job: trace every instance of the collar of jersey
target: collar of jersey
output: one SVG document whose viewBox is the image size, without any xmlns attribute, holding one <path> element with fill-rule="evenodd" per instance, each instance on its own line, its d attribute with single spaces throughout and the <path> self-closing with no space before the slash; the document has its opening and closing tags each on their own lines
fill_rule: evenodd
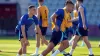
<svg viewBox="0 0 100 56">
<path fill-rule="evenodd" d="M 33 20 L 33 18 L 28 18 L 28 20 Z"/>
</svg>

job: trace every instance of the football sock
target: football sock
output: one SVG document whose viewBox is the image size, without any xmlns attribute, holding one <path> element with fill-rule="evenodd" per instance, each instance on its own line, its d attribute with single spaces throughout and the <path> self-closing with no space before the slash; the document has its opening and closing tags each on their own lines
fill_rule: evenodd
<svg viewBox="0 0 100 56">
<path fill-rule="evenodd" d="M 35 54 L 38 54 L 39 48 L 37 46 L 36 49 Z"/>
<path fill-rule="evenodd" d="M 92 49 L 93 48 L 89 48 L 89 54 L 92 55 L 93 54 Z"/>
<path fill-rule="evenodd" d="M 83 40 L 81 46 L 84 46 L 85 44 Z"/>
<path fill-rule="evenodd" d="M 24 56 L 26 56 L 26 54 L 21 55 Z"/>
<path fill-rule="evenodd" d="M 41 53 L 39 56 L 43 56 Z"/>
<path fill-rule="evenodd" d="M 15 55 L 18 56 L 22 56 L 19 54 Z"/>
<path fill-rule="evenodd" d="M 59 53 L 61 52 L 58 50 L 57 50 L 50 56 L 55 56 Z"/>
<path fill-rule="evenodd" d="M 69 53 L 71 56 L 72 54 L 74 50 L 75 49 L 71 49 Z"/>
<path fill-rule="evenodd" d="M 69 46 L 71 46 L 73 41 L 75 37 L 73 36 L 69 42 Z"/>
</svg>

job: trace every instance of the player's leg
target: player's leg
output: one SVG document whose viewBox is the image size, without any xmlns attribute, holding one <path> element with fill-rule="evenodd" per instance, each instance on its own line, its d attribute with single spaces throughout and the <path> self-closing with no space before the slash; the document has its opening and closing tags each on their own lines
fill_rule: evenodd
<svg viewBox="0 0 100 56">
<path fill-rule="evenodd" d="M 71 56 L 73 53 L 73 52 L 77 45 L 77 43 L 80 37 L 77 35 L 75 35 L 75 36 L 72 47 L 69 53 Z"/>
<path fill-rule="evenodd" d="M 81 46 L 82 47 L 86 46 L 85 45 L 84 41 L 82 41 Z"/>
<path fill-rule="evenodd" d="M 45 37 L 46 36 L 42 36 L 42 40 L 41 38 L 42 44 L 48 45 L 48 42 Z"/>
<path fill-rule="evenodd" d="M 87 46 L 89 51 L 89 55 L 92 56 L 93 56 L 93 54 L 92 50 L 91 45 L 88 39 L 88 36 L 83 36 L 83 39 Z"/>
<path fill-rule="evenodd" d="M 36 33 L 36 48 L 35 53 L 31 54 L 31 56 L 37 56 L 38 54 L 39 49 L 40 45 L 40 38 L 41 36 L 40 35 Z"/>
<path fill-rule="evenodd" d="M 19 30 L 17 31 L 16 29 L 16 34 L 19 36 L 19 40 L 21 44 L 21 47 L 18 51 L 17 55 L 15 56 L 21 56 L 22 55 L 22 51 L 23 41 L 20 39 L 24 38 L 21 36 L 21 32 Z"/>
<path fill-rule="evenodd" d="M 36 31 L 36 48 L 35 53 L 31 54 L 31 56 L 37 56 L 39 51 L 41 38 L 42 38 L 42 35 L 39 35 Z M 42 27 L 40 25 L 41 32 L 43 35 Z"/>
<path fill-rule="evenodd" d="M 26 51 L 27 45 L 25 43 L 24 39 L 22 37 L 20 41 L 21 43 L 21 48 L 19 50 L 17 55 L 15 56 L 21 56 L 23 53 L 23 56 L 26 56 L 27 49 Z"/>
<path fill-rule="evenodd" d="M 18 54 L 21 55 L 22 55 L 22 48 L 20 48 Z"/>
<path fill-rule="evenodd" d="M 89 29 L 85 30 L 82 28 L 80 28 L 80 32 L 83 38 L 83 40 L 87 46 L 89 50 L 89 54 L 90 56 L 94 56 L 92 50 L 91 45 L 88 39 L 88 30 Z"/>
<path fill-rule="evenodd" d="M 52 52 L 52 50 L 55 46 L 53 42 L 51 42 L 47 45 L 49 46 L 39 55 L 42 56 L 46 56 L 51 50 Z"/>
<path fill-rule="evenodd" d="M 22 35 L 20 39 L 22 40 L 20 40 L 22 44 L 22 56 L 26 56 L 27 50 L 27 46 L 28 46 L 30 45 L 25 42 L 28 41 L 27 32 L 26 30 L 25 32 L 27 40 L 25 41 Z"/>
<path fill-rule="evenodd" d="M 27 44 L 26 46 L 25 42 L 23 38 L 20 40 L 22 44 L 22 52 L 23 56 L 26 56 L 27 50 Z"/>
<path fill-rule="evenodd" d="M 40 43 L 47 45 L 48 45 L 48 42 L 45 37 L 46 36 L 47 28 L 47 27 L 41 27 L 42 35 L 42 42 Z"/>
<path fill-rule="evenodd" d="M 76 29 L 74 27 L 74 26 L 70 28 L 69 31 L 72 35 L 71 40 L 69 42 L 69 46 L 71 46 L 74 40 L 75 36 L 73 35 L 75 35 L 75 31 Z"/>
<path fill-rule="evenodd" d="M 22 54 L 22 48 L 20 48 L 16 56 L 21 56 Z"/>
<path fill-rule="evenodd" d="M 78 40 L 79 42 L 80 36 L 83 36 L 84 34 L 84 30 L 81 28 L 79 28 L 76 30 L 74 42 L 73 43 L 72 48 L 69 53 L 71 56 L 74 50 L 77 45 Z"/>
<path fill-rule="evenodd" d="M 69 46 L 71 46 L 74 40 L 75 36 L 72 36 L 71 40 L 69 42 Z"/>
<path fill-rule="evenodd" d="M 61 34 L 60 43 L 61 41 L 60 46 L 58 49 L 58 50 L 55 51 L 52 55 L 52 56 L 56 56 L 57 54 L 61 52 L 61 53 L 65 53 L 65 51 L 64 51 L 69 45 L 69 43 L 67 39 L 69 30 L 67 29 L 66 31 L 59 34 L 60 36 Z"/>
<path fill-rule="evenodd" d="M 60 48 L 59 46 L 58 50 L 57 50 L 50 56 L 56 56 L 56 55 L 64 50 L 69 47 L 69 43 L 68 40 L 65 40 L 60 43 Z"/>
<path fill-rule="evenodd" d="M 52 49 L 53 51 L 53 49 L 59 42 L 61 38 L 62 32 L 60 31 L 56 32 L 58 31 L 53 31 L 52 33 L 52 37 L 49 44 L 48 45 L 47 49 L 43 51 L 41 55 L 39 56 L 46 56 Z"/>
<path fill-rule="evenodd" d="M 15 56 L 19 56 L 22 55 L 22 42 L 20 40 L 21 44 L 21 48 L 19 50 L 17 55 Z"/>
</svg>

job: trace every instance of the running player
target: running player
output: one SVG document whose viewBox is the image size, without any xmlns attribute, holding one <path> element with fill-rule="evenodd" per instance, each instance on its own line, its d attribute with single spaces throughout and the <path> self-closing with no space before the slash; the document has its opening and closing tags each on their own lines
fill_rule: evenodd
<svg viewBox="0 0 100 56">
<path fill-rule="evenodd" d="M 48 46 L 40 55 L 41 56 L 46 56 L 60 41 L 61 43 L 60 44 L 60 48 L 59 46 L 58 50 L 57 50 L 50 56 L 55 56 L 59 53 L 65 49 L 69 46 L 68 40 L 66 39 L 68 39 L 65 35 L 64 37 L 64 33 L 65 29 L 67 31 L 68 28 L 72 26 L 72 22 L 68 22 L 68 20 L 71 20 L 70 11 L 71 13 L 74 7 L 74 5 L 71 1 L 67 1 L 65 4 L 65 7 L 63 9 L 59 9 L 53 14 L 51 18 L 52 18 L 53 22 L 53 23 L 55 26 L 52 33 L 52 37 Z"/>
<path fill-rule="evenodd" d="M 37 43 L 36 44 L 36 48 L 35 53 L 31 54 L 33 56 L 35 55 L 36 56 L 38 55 L 38 53 L 40 45 L 40 39 L 43 46 L 43 44 L 44 44 L 48 45 L 48 41 L 46 41 L 45 37 L 48 25 L 48 15 L 49 11 L 47 7 L 44 5 L 43 6 L 44 0 L 38 0 L 39 5 L 37 11 L 38 9 L 37 15 L 39 22 L 39 26 L 41 30 L 42 36 L 38 34 L 36 34 L 36 39 Z M 42 39 L 41 40 L 41 38 L 42 38 Z"/>
<path fill-rule="evenodd" d="M 70 41 L 69 42 L 69 46 L 71 46 L 74 40 L 75 36 L 74 37 L 75 33 L 76 29 L 77 29 L 78 23 L 78 18 L 77 20 L 78 16 L 78 5 L 76 3 L 74 7 L 75 7 L 75 8 L 73 12 L 73 14 L 74 18 L 72 19 L 73 21 L 72 20 L 73 26 L 69 28 L 69 31 L 65 34 L 67 34 L 71 33 L 72 35 L 72 37 Z M 68 54 L 64 51 L 60 52 L 65 56 Z"/>
<path fill-rule="evenodd" d="M 70 41 L 69 40 L 69 45 L 72 45 L 73 41 L 75 37 L 76 36 L 74 36 L 78 26 L 78 7 L 79 7 L 77 3 L 75 5 L 75 10 L 73 11 L 74 19 L 72 19 L 73 21 L 73 25 L 70 30 L 73 35 Z M 84 46 L 84 42 L 83 40 L 81 46 Z"/>
<path fill-rule="evenodd" d="M 29 28 L 33 23 L 34 21 L 35 23 L 37 32 L 39 33 L 37 34 L 41 34 L 41 32 L 38 24 L 38 20 L 36 16 L 35 17 L 36 11 L 36 10 L 35 6 L 32 5 L 28 7 L 28 13 L 22 16 L 17 26 L 16 27 L 17 32 L 18 30 L 19 40 L 21 44 L 21 48 L 19 50 L 17 55 L 15 56 L 22 56 L 20 55 L 26 56 L 27 49 L 27 45 L 28 47 L 30 45 L 28 39 L 27 32 Z"/>
<path fill-rule="evenodd" d="M 89 56 L 94 56 L 92 50 L 91 45 L 88 39 L 88 25 L 86 17 L 86 10 L 84 6 L 83 5 L 83 0 L 76 0 L 79 6 L 78 11 L 78 17 L 79 15 L 78 22 L 79 20 L 78 24 L 79 22 L 78 26 L 78 30 L 76 32 L 75 38 L 71 49 L 68 55 L 68 56 L 72 56 L 74 50 L 80 37 L 80 35 L 83 39 L 83 40 L 86 44 L 88 48 L 89 52 Z"/>
</svg>

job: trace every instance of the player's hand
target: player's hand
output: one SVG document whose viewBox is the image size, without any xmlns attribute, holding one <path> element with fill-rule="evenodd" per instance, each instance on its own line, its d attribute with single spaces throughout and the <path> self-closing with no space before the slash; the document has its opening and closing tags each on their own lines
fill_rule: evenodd
<svg viewBox="0 0 100 56">
<path fill-rule="evenodd" d="M 40 28 L 41 27 L 37 27 L 36 32 L 40 35 L 42 35 Z"/>
<path fill-rule="evenodd" d="M 26 40 L 25 43 L 27 46 L 30 46 L 30 44 L 28 40 Z"/>
<path fill-rule="evenodd" d="M 72 20 L 68 20 L 68 22 L 72 22 Z"/>
<path fill-rule="evenodd" d="M 59 28 L 56 24 L 55 29 L 57 31 L 59 31 Z"/>
<path fill-rule="evenodd" d="M 87 29 L 86 25 L 83 25 L 84 30 L 88 30 Z"/>
<path fill-rule="evenodd" d="M 42 35 L 41 30 L 38 30 L 38 34 Z"/>
<path fill-rule="evenodd" d="M 25 45 L 30 46 L 30 43 L 29 42 L 25 37 L 24 40 Z"/>
</svg>

